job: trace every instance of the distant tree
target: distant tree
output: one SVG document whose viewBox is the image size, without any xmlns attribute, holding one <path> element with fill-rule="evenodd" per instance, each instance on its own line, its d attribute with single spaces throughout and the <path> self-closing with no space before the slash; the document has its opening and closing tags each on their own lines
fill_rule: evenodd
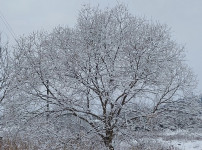
<svg viewBox="0 0 202 150">
<path fill-rule="evenodd" d="M 10 62 L 8 48 L 8 43 L 3 43 L 2 41 L 2 37 L 0 33 L 0 102 L 2 102 L 6 95 L 8 90 L 9 82 L 9 78 L 11 71 L 10 66 Z"/>
<path fill-rule="evenodd" d="M 15 70 L 13 85 L 16 89 L 15 94 L 19 95 L 23 95 L 27 98 L 23 98 L 24 106 L 22 110 L 26 110 L 27 114 L 25 118 L 35 118 L 48 115 L 48 121 L 44 118 L 45 123 L 57 122 L 58 117 L 73 116 L 82 121 L 82 125 L 86 132 L 87 136 L 95 135 L 101 138 L 107 148 L 114 149 L 114 142 L 117 135 L 128 136 L 133 132 L 131 130 L 135 125 L 133 121 L 144 116 L 148 118 L 159 114 L 163 105 L 177 100 L 187 94 L 195 86 L 194 77 L 189 68 L 185 65 L 184 58 L 184 49 L 171 39 L 170 30 L 164 25 L 136 17 L 129 13 L 126 7 L 120 5 L 112 9 L 101 10 L 97 8 L 84 7 L 80 12 L 76 26 L 72 29 L 67 27 L 57 27 L 51 33 L 39 32 L 31 34 L 27 37 L 22 37 L 19 41 L 19 45 L 15 47 L 15 58 L 13 63 Z M 148 111 L 141 109 L 137 109 L 142 106 L 148 106 L 152 111 Z M 23 97 L 19 96 L 20 100 Z"/>
<path fill-rule="evenodd" d="M 190 95 L 189 97 L 185 97 L 176 101 L 171 102 L 173 103 L 168 103 L 164 105 L 159 107 L 158 113 L 160 113 L 155 117 L 151 118 L 149 123 L 147 124 L 147 128 L 156 130 L 168 129 L 172 130 L 183 129 L 196 129 L 201 128 L 201 126 L 202 120 L 200 114 L 201 110 L 201 106 L 200 103 L 198 96 Z"/>
</svg>

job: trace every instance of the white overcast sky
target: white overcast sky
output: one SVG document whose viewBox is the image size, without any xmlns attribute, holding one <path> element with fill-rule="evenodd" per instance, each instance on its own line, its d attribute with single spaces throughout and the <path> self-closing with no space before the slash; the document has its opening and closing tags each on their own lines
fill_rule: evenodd
<svg viewBox="0 0 202 150">
<path fill-rule="evenodd" d="M 73 27 L 76 22 L 79 11 L 83 4 L 89 4 L 92 6 L 97 6 L 98 4 L 102 8 L 109 7 L 113 7 L 119 3 L 123 3 L 127 6 L 130 12 L 135 15 L 145 17 L 148 19 L 156 20 L 163 24 L 167 24 L 171 29 L 173 37 L 180 44 L 185 45 L 187 54 L 187 64 L 191 67 L 198 78 L 198 91 L 202 94 L 202 0 L 0 0 L 0 10 L 14 31 L 17 36 L 26 35 L 34 31 L 43 29 L 50 30 L 56 26 L 61 25 L 67 25 Z M 3 34 L 3 36 L 8 38 L 12 42 L 13 40 L 11 35 L 8 30 L 0 19 L 0 30 Z"/>
</svg>

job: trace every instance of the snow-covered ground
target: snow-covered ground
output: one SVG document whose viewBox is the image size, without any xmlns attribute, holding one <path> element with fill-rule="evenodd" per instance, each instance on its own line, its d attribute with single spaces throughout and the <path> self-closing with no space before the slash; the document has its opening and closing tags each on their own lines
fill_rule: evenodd
<svg viewBox="0 0 202 150">
<path fill-rule="evenodd" d="M 138 149 L 145 150 L 154 150 L 158 149 L 167 150 L 202 150 L 202 131 L 190 131 L 182 130 L 179 130 L 175 131 L 167 131 L 159 133 L 143 133 L 143 138 L 137 140 L 139 140 L 140 141 L 132 140 L 130 142 L 126 142 L 126 141 L 120 143 L 119 148 L 121 150 L 126 150 L 134 148 L 134 147 Z"/>
<path fill-rule="evenodd" d="M 182 130 L 179 130 L 174 132 L 170 131 L 166 131 L 164 134 L 164 137 L 157 140 L 159 141 L 166 144 L 173 146 L 174 148 L 178 148 L 180 150 L 202 150 L 202 133 L 201 131 L 197 132 L 194 132 Z"/>
<path fill-rule="evenodd" d="M 202 150 L 202 141 L 197 140 L 191 141 L 180 141 L 174 140 L 170 142 L 170 144 L 177 148 L 179 148 L 181 150 Z"/>
</svg>

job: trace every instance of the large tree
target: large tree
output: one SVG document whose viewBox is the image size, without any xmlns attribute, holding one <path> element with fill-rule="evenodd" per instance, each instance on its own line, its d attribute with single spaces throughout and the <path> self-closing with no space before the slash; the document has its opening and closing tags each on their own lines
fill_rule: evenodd
<svg viewBox="0 0 202 150">
<path fill-rule="evenodd" d="M 125 136 L 129 134 L 135 125 L 134 122 L 140 116 L 148 119 L 162 112 L 164 104 L 170 103 L 179 99 L 190 90 L 194 85 L 194 77 L 189 69 L 184 62 L 184 48 L 171 39 L 170 30 L 164 25 L 144 19 L 136 17 L 129 13 L 126 7 L 120 5 L 112 9 L 101 10 L 97 8 L 84 7 L 80 12 L 77 23 L 74 28 L 62 27 L 55 28 L 51 33 L 41 32 L 30 34 L 30 36 L 21 38 L 15 48 L 15 58 L 14 60 L 15 72 L 13 85 L 17 86 L 17 94 L 22 93 L 27 96 L 22 100 L 31 102 L 27 106 L 26 112 L 31 113 L 27 117 L 34 115 L 38 118 L 41 114 L 46 115 L 45 122 L 50 122 L 59 116 L 67 116 L 72 115 L 82 121 L 83 127 L 87 129 L 87 134 L 94 134 L 101 138 L 107 148 L 113 149 L 113 143 L 116 136 L 121 134 Z M 145 105 L 150 111 L 143 110 L 138 107 Z"/>
</svg>

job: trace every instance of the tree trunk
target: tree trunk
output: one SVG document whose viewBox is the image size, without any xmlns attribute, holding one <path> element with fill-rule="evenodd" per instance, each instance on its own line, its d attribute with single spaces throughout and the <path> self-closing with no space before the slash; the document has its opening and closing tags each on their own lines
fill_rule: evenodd
<svg viewBox="0 0 202 150">
<path fill-rule="evenodd" d="M 106 130 L 106 137 L 103 138 L 105 146 L 108 148 L 110 149 L 108 150 L 114 150 L 114 147 L 112 146 L 113 136 L 113 130 Z"/>
</svg>

